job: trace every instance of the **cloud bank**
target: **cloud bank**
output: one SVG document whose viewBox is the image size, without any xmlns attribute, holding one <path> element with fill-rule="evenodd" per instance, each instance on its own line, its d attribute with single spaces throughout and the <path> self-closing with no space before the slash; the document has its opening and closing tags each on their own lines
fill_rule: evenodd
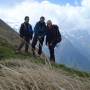
<svg viewBox="0 0 90 90">
<path fill-rule="evenodd" d="M 11 8 L 0 8 L 0 17 L 9 24 L 13 27 L 16 28 L 18 28 L 20 25 L 24 20 L 23 20 L 26 15 L 28 15 L 30 18 L 30 23 L 34 26 L 37 21 L 39 20 L 40 16 L 42 16 L 42 15 L 46 17 L 46 22 L 49 19 L 51 19 L 53 22 L 54 23 L 59 25 L 62 30 L 62 32 L 65 31 L 70 32 L 68 31 L 76 30 L 80 29 L 89 30 L 90 26 L 90 0 L 83 0 L 81 1 L 81 5 L 79 6 L 73 6 L 68 3 L 66 5 L 62 5 L 51 3 L 51 2 L 47 0 L 40 2 L 39 2 L 35 0 L 24 0 L 23 2 L 19 3 L 18 2 L 16 6 L 12 6 Z"/>
</svg>

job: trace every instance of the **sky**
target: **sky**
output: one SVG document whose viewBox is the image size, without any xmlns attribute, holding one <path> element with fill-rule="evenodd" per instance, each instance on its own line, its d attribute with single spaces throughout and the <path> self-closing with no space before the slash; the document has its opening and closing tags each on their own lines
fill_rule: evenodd
<svg viewBox="0 0 90 90">
<path fill-rule="evenodd" d="M 80 5 L 81 0 L 46 0 L 51 2 L 52 2 L 52 3 L 64 5 L 67 3 L 70 3 L 72 5 Z M 6 0 L 0 0 L 0 6 L 5 7 L 7 7 L 11 5 L 17 5 L 15 4 L 20 3 L 25 0 L 8 0 L 10 1 Z M 35 1 L 41 2 L 44 0 L 37 0 Z M 30 0 L 30 1 L 31 1 L 32 0 Z"/>
<path fill-rule="evenodd" d="M 14 28 L 16 28 L 18 32 L 19 30 L 20 24 L 24 22 L 24 17 L 28 15 L 30 18 L 30 22 L 34 28 L 35 23 L 39 20 L 40 16 L 45 16 L 46 20 L 51 19 L 54 24 L 58 24 L 62 32 L 65 31 L 65 32 L 69 32 L 73 30 L 80 30 L 78 29 L 85 30 L 89 30 L 90 26 L 90 0 L 0 0 L 0 18 L 2 19 Z"/>
</svg>

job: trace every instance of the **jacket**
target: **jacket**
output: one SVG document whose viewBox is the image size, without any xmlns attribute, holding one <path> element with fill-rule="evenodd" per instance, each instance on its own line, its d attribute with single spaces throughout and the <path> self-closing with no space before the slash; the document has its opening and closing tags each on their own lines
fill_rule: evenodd
<svg viewBox="0 0 90 90">
<path fill-rule="evenodd" d="M 38 22 L 37 22 L 34 28 L 34 32 L 37 37 L 39 36 L 44 37 L 46 34 L 46 26 L 45 22 L 41 23 L 40 21 Z"/>
<path fill-rule="evenodd" d="M 20 31 L 20 36 L 23 37 L 27 37 L 32 39 L 33 33 L 32 27 L 29 23 L 25 23 L 25 22 L 21 24 Z"/>
<path fill-rule="evenodd" d="M 46 45 L 47 43 L 50 44 L 54 44 L 55 45 L 60 42 L 62 38 L 61 37 L 61 33 L 60 35 L 59 29 L 57 25 L 52 25 L 51 28 L 49 28 L 47 27 L 46 40 Z"/>
</svg>

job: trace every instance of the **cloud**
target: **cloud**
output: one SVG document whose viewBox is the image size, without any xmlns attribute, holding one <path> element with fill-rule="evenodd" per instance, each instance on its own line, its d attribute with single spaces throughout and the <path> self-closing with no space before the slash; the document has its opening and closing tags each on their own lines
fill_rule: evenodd
<svg viewBox="0 0 90 90">
<path fill-rule="evenodd" d="M 57 24 L 61 27 L 62 31 L 66 31 L 68 32 L 73 30 L 84 29 L 88 30 L 89 27 L 90 29 L 90 0 L 82 0 L 81 5 L 79 6 L 73 6 L 67 3 L 66 5 L 61 5 L 52 3 L 48 0 L 47 0 L 40 2 L 39 2 L 35 0 L 23 0 L 23 2 L 19 3 L 15 6 L 11 8 L 5 9 L 5 8 L 0 9 L 0 17 L 7 22 L 14 27 L 18 28 L 23 21 L 24 21 L 24 18 L 27 14 L 30 18 L 30 22 L 34 27 L 34 25 L 39 19 L 41 15 L 42 17 L 42 15 L 46 17 L 46 22 L 48 19 L 52 19 L 50 20 L 54 21 L 52 22 Z"/>
</svg>

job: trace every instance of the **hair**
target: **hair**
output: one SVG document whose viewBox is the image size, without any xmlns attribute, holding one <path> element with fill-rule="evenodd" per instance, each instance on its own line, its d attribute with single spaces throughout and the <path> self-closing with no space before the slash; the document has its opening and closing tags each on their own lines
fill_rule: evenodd
<svg viewBox="0 0 90 90">
<path fill-rule="evenodd" d="M 25 18 L 25 21 L 28 17 L 29 19 L 29 16 L 25 16 L 24 20 Z"/>
<path fill-rule="evenodd" d="M 49 20 L 48 19 L 47 24 L 50 23 L 52 24 L 52 22 L 53 21 Z"/>
<path fill-rule="evenodd" d="M 43 16 L 41 16 L 40 19 L 44 19 L 45 21 L 45 17 Z"/>
</svg>

